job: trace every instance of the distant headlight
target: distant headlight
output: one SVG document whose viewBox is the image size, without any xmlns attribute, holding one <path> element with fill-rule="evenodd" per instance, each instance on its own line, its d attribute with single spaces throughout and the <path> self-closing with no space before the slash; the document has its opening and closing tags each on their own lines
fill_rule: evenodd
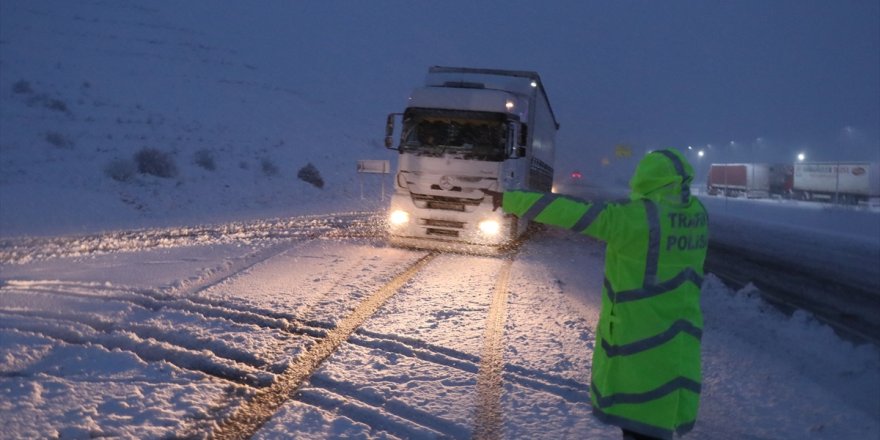
<svg viewBox="0 0 880 440">
<path fill-rule="evenodd" d="M 389 220 L 391 224 L 397 226 L 405 224 L 409 222 L 409 213 L 401 210 L 395 210 L 390 215 Z"/>
<path fill-rule="evenodd" d="M 500 231 L 500 225 L 498 221 L 494 220 L 483 220 L 478 225 L 480 231 L 487 235 L 497 235 Z"/>
</svg>

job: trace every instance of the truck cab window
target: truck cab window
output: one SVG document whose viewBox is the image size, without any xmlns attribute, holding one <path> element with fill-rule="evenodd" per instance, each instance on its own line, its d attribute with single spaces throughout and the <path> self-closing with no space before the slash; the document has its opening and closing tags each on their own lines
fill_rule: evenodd
<svg viewBox="0 0 880 440">
<path fill-rule="evenodd" d="M 504 116 L 485 112 L 452 112 L 441 110 L 426 110 L 419 112 L 412 111 L 404 116 L 403 142 L 403 150 L 429 156 L 453 155 L 463 159 L 497 161 L 504 160 L 505 145 L 507 140 L 507 130 Z"/>
</svg>

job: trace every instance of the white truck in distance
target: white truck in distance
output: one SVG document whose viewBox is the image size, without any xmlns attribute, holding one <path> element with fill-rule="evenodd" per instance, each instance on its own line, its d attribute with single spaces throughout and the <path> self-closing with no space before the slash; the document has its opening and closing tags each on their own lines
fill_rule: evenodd
<svg viewBox="0 0 880 440">
<path fill-rule="evenodd" d="M 794 164 L 793 194 L 795 198 L 806 200 L 835 200 L 842 203 L 856 204 L 860 202 L 866 203 L 880 199 L 880 163 L 874 162 L 804 162 Z"/>
<path fill-rule="evenodd" d="M 552 187 L 557 123 L 539 76 L 536 72 L 435 66 L 428 70 L 425 86 L 414 89 L 403 113 L 392 113 L 387 117 L 385 147 L 399 151 L 398 164 L 390 205 L 388 226 L 389 240 L 394 245 L 462 252 L 493 253 L 519 237 L 528 226 L 525 222 L 492 207 L 492 200 L 480 190 L 504 191 L 520 189 L 550 191 Z M 402 121 L 398 145 L 394 145 L 395 123 Z"/>
</svg>

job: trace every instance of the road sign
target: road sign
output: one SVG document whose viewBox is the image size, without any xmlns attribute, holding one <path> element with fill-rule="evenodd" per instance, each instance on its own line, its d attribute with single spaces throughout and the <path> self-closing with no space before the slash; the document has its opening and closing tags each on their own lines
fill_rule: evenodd
<svg viewBox="0 0 880 440">
<path fill-rule="evenodd" d="M 386 160 L 357 160 L 357 172 L 362 173 L 367 173 L 390 174 L 390 161 Z"/>
<path fill-rule="evenodd" d="M 361 199 L 364 199 L 364 194 L 363 173 L 378 174 L 388 174 L 391 172 L 390 161 L 386 160 L 357 160 L 357 171 L 360 177 L 361 195 Z M 381 197 L 384 202 L 385 197 L 385 177 L 380 175 L 382 188 Z"/>
</svg>

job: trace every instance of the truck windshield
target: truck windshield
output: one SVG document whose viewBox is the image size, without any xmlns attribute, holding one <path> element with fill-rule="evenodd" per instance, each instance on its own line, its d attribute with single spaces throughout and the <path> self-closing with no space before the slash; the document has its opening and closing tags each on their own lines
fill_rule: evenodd
<svg viewBox="0 0 880 440">
<path fill-rule="evenodd" d="M 465 159 L 496 161 L 504 161 L 507 132 L 504 115 L 485 112 L 473 112 L 427 109 L 409 109 L 404 116 L 402 136 L 402 150 L 430 156 L 441 156 L 449 154 Z"/>
</svg>

